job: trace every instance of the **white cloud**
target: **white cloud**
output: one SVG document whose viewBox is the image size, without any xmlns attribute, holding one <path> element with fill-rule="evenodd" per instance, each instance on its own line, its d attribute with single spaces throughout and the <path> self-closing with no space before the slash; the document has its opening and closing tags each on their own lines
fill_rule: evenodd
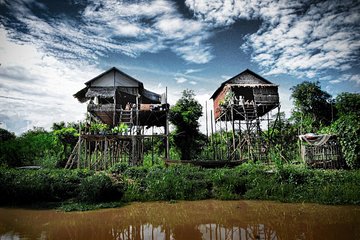
<svg viewBox="0 0 360 240">
<path fill-rule="evenodd" d="M 354 82 L 358 85 L 360 85 L 360 74 L 354 74 L 356 75 L 352 75 L 349 79 L 349 80 Z"/>
<path fill-rule="evenodd" d="M 330 80 L 329 83 L 334 84 L 340 83 L 343 81 L 339 80 Z"/>
<path fill-rule="evenodd" d="M 84 118 L 85 110 L 86 106 L 79 103 L 71 96 L 84 86 L 83 83 L 102 72 L 94 66 L 83 64 L 80 61 L 77 65 L 63 63 L 51 56 L 47 56 L 36 50 L 36 46 L 30 44 L 22 45 L 8 41 L 6 31 L 0 28 L 0 60 L 1 64 L 0 69 L 0 107 L 1 111 L 0 118 L 0 122 L 10 130 L 19 134 L 35 126 L 50 128 L 53 122 L 65 121 L 67 122 L 80 120 Z"/>
<path fill-rule="evenodd" d="M 221 78 L 225 80 L 227 80 L 231 78 L 231 76 L 227 75 L 222 75 Z"/>
<path fill-rule="evenodd" d="M 296 76 L 312 78 L 318 74 L 328 70 L 344 71 L 352 68 L 359 58 L 360 46 L 360 14 L 360 5 L 358 1 L 326 1 L 314 2 L 309 0 L 299 1 L 280 0 L 276 1 L 270 0 L 239 1 L 227 0 L 214 0 L 210 1 L 198 0 L 186 0 L 185 3 L 199 20 L 215 27 L 229 26 L 239 19 L 262 19 L 262 24 L 258 32 L 246 36 L 242 49 L 251 53 L 251 60 L 257 63 L 265 70 L 265 74 L 291 74 Z"/>
<path fill-rule="evenodd" d="M 184 74 L 186 75 L 189 74 L 200 72 L 204 70 L 205 69 L 187 69 Z"/>
<path fill-rule="evenodd" d="M 178 84 L 184 83 L 188 81 L 189 80 L 183 77 L 175 77 L 176 83 L 180 83 Z"/>
<path fill-rule="evenodd" d="M 9 24 L 7 27 L 9 35 L 13 40 L 21 43 L 30 42 L 49 55 L 62 59 L 78 61 L 85 58 L 86 61 L 96 63 L 99 57 L 106 56 L 110 53 L 121 53 L 132 57 L 136 57 L 145 52 L 157 53 L 161 50 L 170 49 L 186 61 L 193 63 L 206 63 L 212 59 L 211 47 L 205 43 L 209 38 L 206 25 L 196 20 L 186 19 L 180 15 L 174 3 L 166 0 L 144 1 L 134 3 L 130 2 L 110 0 L 90 1 L 86 7 L 79 13 L 80 19 L 74 20 L 63 15 L 42 17 L 36 15 L 32 9 L 39 9 L 39 5 L 32 1 L 24 2 L 20 0 L 4 1 L 5 5 L 19 24 L 14 26 L 4 18 L 3 24 Z M 19 31 L 10 29 L 20 27 L 26 30 Z M 42 10 L 46 13 L 46 7 L 41 5 Z"/>
</svg>

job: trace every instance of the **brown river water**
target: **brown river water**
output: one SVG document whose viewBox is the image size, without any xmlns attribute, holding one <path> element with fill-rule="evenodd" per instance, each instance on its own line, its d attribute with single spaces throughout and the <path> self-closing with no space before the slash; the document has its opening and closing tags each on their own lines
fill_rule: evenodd
<svg viewBox="0 0 360 240">
<path fill-rule="evenodd" d="M 35 210 L 0 208 L 0 240 L 15 239 L 80 239 L 84 240 L 99 239 L 177 239 L 209 239 L 213 240 L 228 239 L 234 240 L 267 239 L 271 240 L 282 239 L 343 239 L 356 240 L 360 239 L 360 206 L 331 206 L 312 204 L 291 204 L 263 201 L 226 201 L 207 200 L 201 201 L 169 203 L 165 202 L 133 203 L 121 208 L 100 210 L 84 212 L 61 212 L 53 210 Z"/>
</svg>

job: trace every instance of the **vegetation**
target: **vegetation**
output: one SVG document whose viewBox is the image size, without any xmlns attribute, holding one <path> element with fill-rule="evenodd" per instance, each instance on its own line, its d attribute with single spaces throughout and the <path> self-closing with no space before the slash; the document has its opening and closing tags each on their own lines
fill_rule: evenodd
<svg viewBox="0 0 360 240">
<path fill-rule="evenodd" d="M 40 164 L 47 167 L 55 167 L 56 163 L 61 156 L 64 150 L 61 148 L 61 144 L 58 140 L 57 136 L 52 133 L 50 133 L 41 128 L 35 128 L 23 134 L 19 137 L 9 139 L 1 142 L 0 147 L 0 165 L 4 166 L 15 167 L 25 165 L 38 165 Z"/>
<path fill-rule="evenodd" d="M 301 166 L 287 165 L 282 165 L 276 168 L 266 165 L 248 163 L 232 169 L 204 169 L 187 165 L 178 165 L 166 167 L 156 166 L 148 168 L 144 167 L 130 167 L 125 164 L 119 164 L 107 172 L 97 173 L 85 170 L 26 170 L 0 169 L 0 190 L 2 194 L 0 201 L 1 205 L 27 205 L 44 202 L 51 202 L 56 206 L 66 210 L 79 210 L 90 209 L 96 206 L 101 207 L 121 206 L 124 202 L 135 201 L 153 201 L 196 200 L 212 198 L 221 200 L 242 199 L 277 200 L 287 202 L 313 202 L 329 204 L 360 204 L 360 170 L 312 170 Z"/>
<path fill-rule="evenodd" d="M 299 125 L 303 133 L 304 132 L 310 132 L 319 130 L 323 125 L 328 125 L 331 121 L 333 117 L 333 112 L 331 95 L 321 89 L 319 82 L 308 82 L 306 81 L 302 83 L 295 86 L 292 89 L 291 87 L 292 93 L 291 97 L 293 98 L 295 107 L 292 114 L 292 118 L 295 122 L 295 124 Z"/>
<path fill-rule="evenodd" d="M 344 93 L 339 95 L 334 99 L 320 87 L 319 83 L 304 82 L 292 88 L 295 108 L 289 120 L 281 112 L 274 116 L 269 128 L 264 133 L 264 140 L 270 147 L 267 162 L 250 162 L 233 169 L 204 169 L 186 165 L 164 166 L 164 142 L 160 137 L 144 143 L 144 166 L 130 167 L 122 162 L 106 172 L 97 172 L 85 170 L 66 170 L 62 169 L 66 160 L 77 142 L 79 125 L 72 123 L 54 123 L 51 132 L 40 128 L 34 128 L 19 136 L 0 128 L 0 205 L 28 205 L 35 204 L 55 206 L 65 210 L 83 210 L 104 207 L 120 206 L 125 202 L 162 200 L 167 201 L 209 199 L 256 199 L 277 200 L 289 202 L 315 202 L 329 204 L 360 204 L 360 116 L 360 94 Z M 233 136 L 230 132 L 215 133 L 208 139 L 200 133 L 198 120 L 202 114 L 202 107 L 194 98 L 194 91 L 185 90 L 180 100 L 171 108 L 169 116 L 171 122 L 176 128 L 170 135 L 170 159 L 213 159 L 220 154 L 226 153 L 229 147 L 226 140 Z M 299 159 L 298 134 L 307 132 L 336 134 L 349 169 L 345 170 L 316 170 L 307 168 Z M 91 126 L 92 131 L 100 132 L 109 130 L 107 125 L 98 123 Z M 124 123 L 112 129 L 112 133 L 123 133 L 129 131 Z M 37 170 L 24 170 L 14 168 L 26 165 L 38 165 L 43 168 Z M 214 149 L 209 142 L 218 146 Z"/>
<path fill-rule="evenodd" d="M 198 120 L 202 115 L 202 108 L 201 104 L 194 99 L 194 92 L 191 90 L 184 90 L 181 97 L 174 106 L 170 109 L 169 118 L 170 122 L 175 126 L 174 140 L 175 146 L 179 149 L 182 160 L 186 160 L 195 159 L 196 157 L 201 151 L 202 146 L 205 144 L 206 138 L 199 130 L 199 125 Z"/>
</svg>

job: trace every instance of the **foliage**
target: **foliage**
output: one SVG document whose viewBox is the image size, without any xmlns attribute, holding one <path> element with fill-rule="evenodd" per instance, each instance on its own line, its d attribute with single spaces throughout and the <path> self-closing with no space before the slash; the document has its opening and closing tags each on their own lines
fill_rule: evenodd
<svg viewBox="0 0 360 240">
<path fill-rule="evenodd" d="M 53 133 L 58 139 L 62 147 L 62 151 L 59 151 L 59 158 L 57 162 L 57 167 L 61 167 L 65 166 L 66 161 L 71 153 L 71 152 L 75 146 L 78 140 L 79 134 L 75 124 L 73 123 L 69 123 L 65 124 L 64 122 L 59 122 L 61 123 L 54 123 L 52 129 L 53 129 Z"/>
<path fill-rule="evenodd" d="M 320 133 L 333 134 L 337 135 L 339 142 L 341 146 L 341 150 L 347 164 L 351 168 L 360 168 L 360 94 L 350 93 L 342 93 L 336 97 L 336 101 L 335 105 L 337 109 L 338 113 L 338 119 L 329 126 L 321 129 Z"/>
<path fill-rule="evenodd" d="M 339 116 L 344 116 L 349 114 L 350 113 L 355 115 L 356 116 L 360 117 L 360 94 L 358 93 L 349 93 L 345 92 L 340 94 L 336 97 L 335 104 L 336 108 L 338 112 Z"/>
<path fill-rule="evenodd" d="M 164 169 L 162 168 L 154 168 L 154 170 L 150 171 L 146 179 L 146 195 L 148 199 L 157 200 L 196 200 L 209 198 L 210 194 L 209 190 L 211 187 L 210 181 L 208 181 L 205 172 L 198 168 L 187 165 L 176 165 L 174 166 L 170 166 Z"/>
<path fill-rule="evenodd" d="M 116 127 L 112 128 L 111 132 L 114 133 L 126 133 L 128 130 L 128 125 L 124 123 L 122 123 L 118 126 L 114 126 Z"/>
<path fill-rule="evenodd" d="M 98 133 L 107 131 L 109 128 L 110 127 L 106 124 L 102 123 L 92 122 L 90 126 L 90 131 Z"/>
<path fill-rule="evenodd" d="M 0 171 L 0 190 L 2 194 L 0 201 L 1 204 L 30 204 L 38 202 L 62 202 L 72 200 L 78 201 L 81 203 L 91 203 L 106 202 L 116 200 L 120 200 L 124 191 L 124 184 L 122 178 L 112 178 L 106 174 L 102 173 L 95 173 L 91 171 L 83 170 L 66 170 L 62 169 L 54 170 L 26 170 L 6 169 L 2 168 Z"/>
<path fill-rule="evenodd" d="M 360 204 L 360 170 L 318 170 L 308 169 L 302 166 L 283 164 L 277 168 L 259 164 L 248 163 L 231 169 L 204 169 L 187 165 L 178 165 L 166 167 L 156 166 L 148 168 L 120 165 L 109 175 L 104 172 L 96 173 L 92 171 L 80 170 L 32 170 L 0 169 L 0 191 L 3 195 L 0 199 L 0 204 L 4 205 L 29 204 L 40 202 L 60 202 L 64 203 L 63 209 L 68 210 L 78 209 L 82 210 L 91 209 L 93 203 L 108 202 L 109 204 L 95 205 L 101 207 L 108 207 L 126 201 L 145 201 L 164 200 L 168 201 L 185 200 L 195 200 L 211 198 L 220 199 L 244 199 L 277 200 L 288 202 L 315 202 L 329 204 Z"/>
<path fill-rule="evenodd" d="M 174 142 L 179 150 L 181 155 L 181 159 L 186 160 L 194 159 L 197 154 L 201 151 L 201 148 L 206 140 L 206 138 L 199 130 L 199 125 L 198 120 L 202 115 L 202 107 L 200 103 L 194 99 L 195 93 L 191 90 L 184 90 L 181 97 L 174 106 L 170 109 L 169 118 L 170 122 L 175 125 L 176 129 L 175 128 Z"/>
<path fill-rule="evenodd" d="M 0 143 L 5 141 L 12 140 L 16 138 L 15 134 L 6 130 L 7 129 L 0 128 Z"/>
<path fill-rule="evenodd" d="M 279 164 L 282 162 L 290 162 L 298 158 L 298 148 L 297 143 L 298 139 L 297 137 L 298 133 L 296 128 L 289 120 L 285 118 L 285 112 L 281 112 L 273 116 L 274 121 L 271 122 L 268 130 L 264 132 L 264 135 L 269 147 L 269 151 L 270 159 L 274 161 Z"/>
<path fill-rule="evenodd" d="M 116 179 L 112 179 L 107 175 L 103 173 L 98 173 L 91 176 L 84 178 L 81 182 L 79 188 L 79 199 L 81 202 L 94 203 L 112 201 L 116 200 L 120 200 L 123 194 L 124 187 L 123 182 Z"/>
<path fill-rule="evenodd" d="M 28 170 L 6 169 L 2 168 L 0 171 L 0 191 L 2 194 L 0 201 L 3 204 L 30 204 L 35 202 L 54 201 L 62 201 L 77 197 L 79 185 L 82 179 L 92 175 L 94 173 L 83 170 L 47 170 L 43 169 L 39 170 Z"/>
<path fill-rule="evenodd" d="M 338 137 L 340 142 L 342 152 L 345 158 L 347 165 L 351 168 L 360 168 L 360 118 L 354 114 L 347 114 L 349 115 L 344 115 L 340 117 L 337 121 L 333 123 L 331 127 Z"/>
<path fill-rule="evenodd" d="M 10 166 L 13 167 L 27 165 L 35 165 L 37 164 L 49 166 L 53 166 L 56 164 L 56 160 L 59 155 L 61 147 L 57 139 L 57 137 L 41 128 L 35 128 L 23 134 L 19 137 L 12 139 L 6 141 L 0 144 L 0 165 Z"/>
<path fill-rule="evenodd" d="M 321 126 L 331 124 L 333 112 L 331 95 L 321 89 L 319 82 L 311 82 L 305 81 L 291 88 L 292 92 L 291 96 L 294 100 L 295 109 L 293 110 L 292 119 L 296 122 L 294 123 L 302 128 L 302 133 L 307 132 L 314 132 L 321 128 Z"/>
</svg>

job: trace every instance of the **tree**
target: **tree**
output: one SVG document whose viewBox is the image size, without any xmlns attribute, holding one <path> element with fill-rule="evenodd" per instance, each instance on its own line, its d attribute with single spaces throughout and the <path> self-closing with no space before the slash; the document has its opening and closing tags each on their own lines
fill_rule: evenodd
<svg viewBox="0 0 360 240">
<path fill-rule="evenodd" d="M 8 130 L 1 128 L 0 129 L 0 142 L 11 140 L 16 138 L 15 134 L 11 132 L 8 131 Z"/>
<path fill-rule="evenodd" d="M 330 94 L 322 90 L 319 82 L 310 82 L 306 81 L 291 88 L 292 92 L 291 96 L 294 100 L 295 109 L 293 110 L 292 117 L 296 124 L 307 131 L 317 131 L 320 127 L 324 125 L 326 126 L 330 124 L 333 119 L 332 99 Z"/>
<path fill-rule="evenodd" d="M 286 120 L 285 112 L 279 112 L 271 117 L 276 120 L 270 121 L 269 129 L 265 133 L 265 138 L 269 143 L 271 147 L 270 149 L 273 158 L 275 154 L 282 161 L 289 162 L 296 159 L 298 155 L 297 137 L 298 133 L 296 127 L 295 128 L 287 118 Z"/>
<path fill-rule="evenodd" d="M 359 117 L 360 117 L 360 94 L 356 93 L 351 93 L 345 92 L 338 95 L 335 100 L 335 106 L 337 110 L 340 117 L 344 115 L 353 114 L 354 114 Z"/>
<path fill-rule="evenodd" d="M 333 131 L 338 135 L 343 154 L 346 162 L 349 167 L 354 168 L 360 168 L 360 94 L 354 93 L 340 93 L 336 98 L 335 106 L 336 106 L 338 113 L 339 119 L 333 123 L 331 127 Z"/>
<path fill-rule="evenodd" d="M 59 150 L 59 145 L 57 139 L 53 134 L 46 131 L 42 128 L 33 127 L 34 129 L 29 130 L 21 135 L 21 136 L 4 142 L 0 144 L 0 165 L 4 165 L 6 166 L 13 167 L 25 165 L 41 165 L 54 166 L 54 162 L 56 161 Z"/>
<path fill-rule="evenodd" d="M 200 103 L 194 99 L 194 91 L 190 90 L 185 90 L 182 92 L 182 96 L 177 102 L 170 110 L 169 117 L 170 122 L 175 126 L 174 142 L 180 152 L 182 160 L 188 160 L 195 159 L 197 154 L 200 152 L 205 140 L 204 135 L 200 133 L 198 120 L 202 115 L 202 107 Z"/>
<path fill-rule="evenodd" d="M 77 129 L 79 129 L 77 124 L 75 123 L 69 123 L 65 124 L 64 122 L 59 122 L 61 123 L 53 123 L 52 130 L 53 130 L 53 134 L 57 137 L 59 141 L 62 146 L 62 150 L 60 154 L 61 154 L 57 164 L 58 167 L 64 167 L 68 158 L 76 144 L 78 140 L 79 134 Z"/>
</svg>

